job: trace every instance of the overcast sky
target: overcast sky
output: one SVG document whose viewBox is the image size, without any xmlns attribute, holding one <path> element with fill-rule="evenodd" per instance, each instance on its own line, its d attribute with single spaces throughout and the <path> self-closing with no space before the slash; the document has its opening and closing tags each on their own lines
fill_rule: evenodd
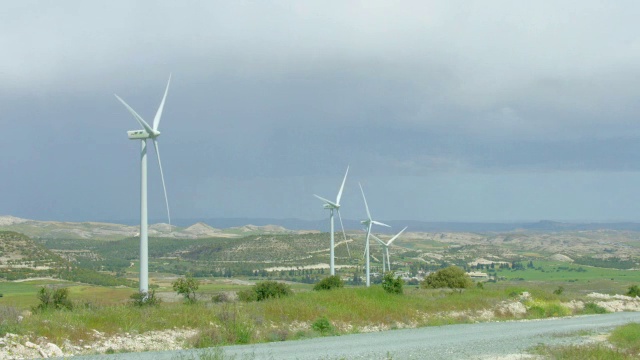
<svg viewBox="0 0 640 360">
<path fill-rule="evenodd" d="M 0 21 L 0 214 L 47 220 L 85 221 L 138 219 L 139 213 L 139 141 L 129 141 L 125 132 L 140 127 L 113 95 L 122 96 L 147 122 L 152 122 L 170 72 L 173 77 L 160 128 L 159 141 L 173 218 L 254 217 L 320 219 L 327 215 L 313 193 L 334 199 L 347 166 L 351 166 L 343 200 L 342 216 L 354 220 L 366 216 L 357 182 L 362 182 L 373 216 L 381 220 L 468 221 L 593 221 L 640 220 L 640 4 L 636 1 L 323 1 L 99 1 L 11 1 L 3 4 Z M 149 151 L 149 217 L 161 220 L 166 217 L 155 152 Z"/>
</svg>

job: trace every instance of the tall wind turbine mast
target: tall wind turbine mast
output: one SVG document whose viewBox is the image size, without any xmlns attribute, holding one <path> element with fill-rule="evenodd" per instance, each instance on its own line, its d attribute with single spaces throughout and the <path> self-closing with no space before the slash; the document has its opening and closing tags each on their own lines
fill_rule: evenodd
<svg viewBox="0 0 640 360">
<path fill-rule="evenodd" d="M 348 245 L 344 228 L 340 213 L 340 201 L 348 173 L 350 167 L 348 166 L 340 188 L 335 202 L 324 198 L 314 194 L 314 196 L 324 202 L 323 207 L 330 210 L 330 275 L 335 275 L 335 256 L 334 225 L 334 209 L 338 214 L 344 238 L 348 250 Z"/>
<path fill-rule="evenodd" d="M 408 227 L 404 227 L 399 233 L 394 236 L 386 243 L 384 242 L 376 236 L 372 234 L 371 235 L 374 239 L 378 241 L 383 247 L 383 272 L 385 272 L 385 260 L 386 258 L 387 267 L 386 271 L 391 271 L 391 267 L 389 257 L 389 247 L 407 228 Z"/>
<path fill-rule="evenodd" d="M 129 131 L 127 132 L 130 140 L 141 140 L 141 177 L 140 210 L 140 273 L 139 288 L 141 293 L 145 294 L 145 299 L 148 292 L 148 225 L 147 202 L 147 139 L 151 139 L 154 145 L 160 171 L 164 193 L 169 225 L 171 230 L 171 224 L 169 206 L 157 140 L 160 134 L 158 128 L 166 99 L 171 79 L 170 75 L 162 100 L 154 118 L 152 127 L 123 100 L 119 96 L 114 94 L 118 100 L 122 103 L 138 122 L 142 129 Z"/>
<path fill-rule="evenodd" d="M 366 242 L 365 246 L 366 272 L 366 286 L 369 287 L 370 285 L 370 240 L 369 240 L 371 233 L 372 225 L 374 224 L 387 227 L 391 227 L 390 226 L 381 222 L 376 221 L 372 219 L 363 190 L 361 184 L 359 184 L 363 198 L 367 214 L 367 219 L 360 222 L 367 227 Z"/>
</svg>

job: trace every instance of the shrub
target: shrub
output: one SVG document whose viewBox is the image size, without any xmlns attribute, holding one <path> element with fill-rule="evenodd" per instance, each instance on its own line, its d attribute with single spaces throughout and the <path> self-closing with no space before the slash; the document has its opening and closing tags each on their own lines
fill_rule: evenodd
<svg viewBox="0 0 640 360">
<path fill-rule="evenodd" d="M 640 287 L 637 286 L 637 285 L 633 285 L 629 287 L 627 293 L 625 294 L 632 297 L 636 297 L 640 296 Z"/>
<path fill-rule="evenodd" d="M 275 281 L 266 280 L 266 281 L 258 282 L 249 289 L 246 289 L 238 292 L 238 298 L 242 301 L 248 302 L 251 301 L 261 301 L 273 298 L 278 298 L 288 296 L 293 293 L 289 285 Z"/>
<path fill-rule="evenodd" d="M 312 329 L 324 335 L 328 334 L 334 331 L 334 328 L 330 321 L 327 319 L 328 318 L 324 316 L 319 318 L 312 324 Z"/>
<path fill-rule="evenodd" d="M 212 298 L 212 302 L 217 303 L 231 302 L 233 300 L 232 297 L 232 296 L 225 292 L 221 292 L 223 293 L 218 293 L 213 295 Z"/>
<path fill-rule="evenodd" d="M 260 301 L 272 298 L 278 298 L 288 296 L 292 294 L 292 291 L 289 285 L 275 281 L 263 281 L 255 284 L 253 288 L 256 294 L 257 301 Z"/>
<path fill-rule="evenodd" d="M 41 303 L 34 309 L 37 310 L 42 311 L 50 309 L 62 309 L 71 310 L 73 309 L 73 305 L 68 297 L 69 292 L 68 288 L 58 288 L 54 290 L 50 289 L 51 288 L 42 287 L 38 292 L 37 296 Z"/>
<path fill-rule="evenodd" d="M 390 271 L 385 273 L 382 282 L 382 286 L 385 291 L 389 293 L 396 294 L 403 294 L 403 286 L 404 282 L 399 276 L 395 278 L 393 272 Z"/>
<path fill-rule="evenodd" d="M 257 294 L 252 287 L 248 289 L 245 289 L 237 292 L 237 295 L 239 300 L 244 302 L 248 302 L 257 301 Z"/>
<path fill-rule="evenodd" d="M 570 310 L 556 301 L 552 302 L 540 301 L 532 301 L 528 307 L 527 312 L 530 318 L 558 317 L 570 315 Z"/>
<path fill-rule="evenodd" d="M 340 288 L 344 287 L 344 283 L 340 277 L 336 275 L 335 275 L 324 278 L 321 281 L 314 285 L 313 290 L 319 291 L 320 290 L 330 290 L 336 288 Z"/>
<path fill-rule="evenodd" d="M 161 302 L 160 298 L 156 297 L 154 289 L 149 292 L 138 292 L 131 295 L 130 298 L 132 302 L 132 305 L 139 307 L 148 306 L 158 306 Z"/>
<path fill-rule="evenodd" d="M 604 307 L 600 306 L 595 303 L 591 302 L 584 304 L 583 313 L 586 314 L 604 314 L 608 312 Z"/>
<path fill-rule="evenodd" d="M 442 269 L 428 275 L 422 283 L 422 287 L 427 288 L 444 288 L 461 289 L 470 287 L 473 283 L 469 276 L 464 271 L 464 270 L 456 266 L 449 266 L 449 267 Z"/>
<path fill-rule="evenodd" d="M 196 292 L 199 287 L 199 281 L 193 278 L 191 274 L 186 274 L 184 278 L 181 278 L 175 281 L 172 285 L 174 291 L 183 296 L 186 303 L 192 304 L 196 302 Z"/>
<path fill-rule="evenodd" d="M 557 295 L 561 295 L 564 291 L 564 287 L 560 286 L 558 288 L 553 291 L 553 294 Z"/>
</svg>

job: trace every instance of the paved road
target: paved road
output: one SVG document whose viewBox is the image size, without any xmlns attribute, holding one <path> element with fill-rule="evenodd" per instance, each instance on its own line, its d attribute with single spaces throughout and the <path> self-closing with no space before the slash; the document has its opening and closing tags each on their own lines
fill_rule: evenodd
<svg viewBox="0 0 640 360">
<path fill-rule="evenodd" d="M 582 341 L 577 331 L 586 330 L 597 332 L 609 330 L 616 326 L 631 322 L 640 322 L 640 312 L 629 312 L 556 319 L 465 324 L 390 331 L 261 344 L 222 347 L 223 358 L 240 360 L 249 359 L 298 359 L 302 360 L 315 359 L 331 360 L 338 359 L 491 359 L 512 354 L 523 354 L 528 349 L 538 344 L 558 344 Z M 196 350 L 190 351 L 142 353 L 134 354 L 119 354 L 99 357 L 100 359 L 153 360 L 176 359 L 190 360 L 199 358 Z M 77 359 L 96 359 L 96 356 L 74 358 Z"/>
</svg>

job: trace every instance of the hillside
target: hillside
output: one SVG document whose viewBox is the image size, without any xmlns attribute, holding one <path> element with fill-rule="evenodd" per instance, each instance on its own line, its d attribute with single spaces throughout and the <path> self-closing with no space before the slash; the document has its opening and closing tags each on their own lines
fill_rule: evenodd
<svg viewBox="0 0 640 360">
<path fill-rule="evenodd" d="M 98 222 L 67 222 L 43 221 L 23 219 L 11 216 L 0 216 L 0 231 L 12 231 L 24 234 L 34 239 L 80 239 L 103 240 L 119 240 L 139 236 L 139 226 L 135 226 L 119 224 Z M 192 239 L 216 237 L 239 237 L 254 234 L 275 234 L 298 233 L 280 226 L 272 225 L 259 226 L 249 225 L 231 228 L 225 230 L 212 227 L 202 222 L 198 222 L 186 227 L 180 227 L 163 223 L 151 224 L 148 232 L 150 237 L 158 237 L 180 239 Z"/>
<path fill-rule="evenodd" d="M 59 256 L 24 235 L 15 232 L 5 231 L 0 231 L 0 277 L 7 279 L 17 279 L 31 277 L 49 276 L 54 272 L 66 268 L 68 264 Z"/>
</svg>

